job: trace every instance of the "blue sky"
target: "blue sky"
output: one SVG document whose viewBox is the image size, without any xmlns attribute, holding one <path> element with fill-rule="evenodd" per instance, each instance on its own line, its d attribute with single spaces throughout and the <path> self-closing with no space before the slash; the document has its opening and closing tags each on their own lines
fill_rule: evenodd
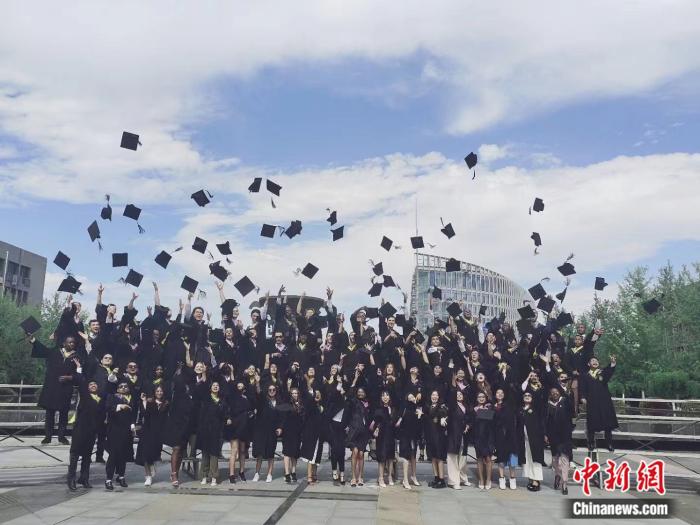
<svg viewBox="0 0 700 525">
<path fill-rule="evenodd" d="M 679 1 L 676 12 L 665 13 L 671 27 L 650 35 L 657 8 L 640 8 L 627 33 L 608 29 L 608 21 L 628 16 L 605 5 L 609 20 L 581 20 L 557 7 L 551 15 L 574 39 L 554 31 L 533 39 L 519 28 L 516 13 L 496 20 L 486 10 L 473 16 L 485 26 L 466 36 L 452 19 L 464 3 L 443 1 L 430 13 L 419 3 L 406 3 L 401 15 L 422 20 L 408 30 L 387 14 L 371 18 L 368 4 L 361 3 L 338 14 L 313 6 L 301 14 L 280 8 L 275 16 L 282 25 L 303 28 L 304 40 L 290 29 L 271 30 L 265 11 L 252 8 L 246 25 L 238 27 L 235 10 L 183 4 L 183 11 L 162 17 L 157 2 L 147 7 L 130 3 L 103 14 L 84 9 L 58 14 L 15 3 L 0 28 L 0 42 L 8 51 L 0 62 L 0 239 L 52 258 L 59 248 L 74 258 L 70 269 L 84 280 L 87 293 L 103 280 L 116 301 L 124 301 L 131 291 L 115 283 L 122 273 L 109 267 L 110 252 L 129 251 L 132 267 L 167 287 L 166 300 L 176 302 L 184 273 L 201 280 L 210 296 L 205 305 L 215 309 L 214 288 L 206 270 L 209 259 L 188 249 L 196 233 L 214 243 L 231 239 L 235 254 L 226 293 L 240 300 L 230 284 L 246 273 L 264 289 L 286 288 L 318 295 L 331 285 L 345 310 L 368 302 L 368 259 L 383 260 L 407 290 L 413 265 L 409 249 L 386 254 L 377 245 L 385 233 L 406 245 L 414 230 L 413 205 L 418 198 L 420 232 L 437 245 L 433 253 L 474 261 L 511 277 L 527 288 L 548 274 L 553 294 L 562 287 L 555 268 L 572 251 L 579 271 L 569 293 L 570 308 L 579 312 L 592 301 L 592 279 L 601 274 L 613 285 L 634 265 L 685 264 L 699 260 L 698 212 L 692 201 L 700 187 L 699 104 L 696 95 L 700 66 L 693 54 L 695 5 Z M 112 194 L 116 220 L 101 224 L 105 252 L 90 243 L 85 229 L 99 214 L 105 192 Z M 257 237 L 262 221 L 285 225 L 297 217 L 305 222 L 302 237 L 269 241 Z M 137 15 L 144 18 L 129 34 L 140 53 L 125 61 L 118 51 L 120 21 Z M 273 210 L 267 193 L 252 195 L 245 190 L 254 176 L 267 176 L 284 186 Z M 331 244 L 325 216 L 330 205 L 349 232 L 344 240 Z M 138 236 L 135 223 L 119 216 L 127 201 L 143 207 L 144 235 Z M 141 133 L 144 146 L 136 153 L 117 147 L 122 129 Z M 166 272 L 151 261 L 157 252 L 186 246 Z M 201 188 L 209 188 L 216 198 L 206 209 L 196 208 L 188 195 Z M 311 261 L 322 269 L 313 281 L 296 280 L 291 271 Z M 474 182 L 461 158 L 472 149 L 481 155 Z M 459 236 L 449 242 L 440 236 L 439 216 L 454 223 Z M 541 256 L 533 257 L 528 234 L 538 230 L 545 240 Z M 527 209 L 535 195 L 546 199 L 545 213 L 529 217 Z M 86 30 L 81 20 L 105 16 L 102 34 Z M 51 62 L 32 51 L 53 42 L 57 55 Z M 46 293 L 53 293 L 62 275 L 51 266 Z M 190 47 L 182 47 L 178 32 L 201 36 Z M 237 36 L 236 28 L 265 36 L 251 40 Z M 29 31 L 25 15 L 33 15 L 37 22 Z"/>
</svg>

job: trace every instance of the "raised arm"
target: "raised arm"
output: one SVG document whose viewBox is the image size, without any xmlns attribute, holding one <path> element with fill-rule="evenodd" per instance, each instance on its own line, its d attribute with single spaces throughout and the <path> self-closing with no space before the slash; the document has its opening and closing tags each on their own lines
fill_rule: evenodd
<svg viewBox="0 0 700 525">
<path fill-rule="evenodd" d="M 305 297 L 305 290 L 301 295 L 297 304 L 296 313 L 301 316 L 302 314 L 303 308 L 302 310 L 303 301 Z"/>
<path fill-rule="evenodd" d="M 219 293 L 219 297 L 222 304 L 226 301 L 226 297 L 224 291 L 224 283 L 220 281 L 216 280 L 215 283 Z"/>
<path fill-rule="evenodd" d="M 161 302 L 160 300 L 158 284 L 155 281 L 151 284 L 153 284 L 154 292 L 154 305 L 159 307 L 161 306 Z"/>
<path fill-rule="evenodd" d="M 103 294 L 104 290 L 102 283 L 99 283 L 97 291 L 96 307 L 98 307 L 102 305 Z"/>
</svg>

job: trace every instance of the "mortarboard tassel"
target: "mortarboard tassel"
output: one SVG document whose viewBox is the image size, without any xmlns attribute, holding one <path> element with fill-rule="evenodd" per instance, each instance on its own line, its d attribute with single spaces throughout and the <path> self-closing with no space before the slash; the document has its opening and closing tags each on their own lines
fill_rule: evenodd
<svg viewBox="0 0 700 525">
<path fill-rule="evenodd" d="M 574 258 L 574 254 L 573 252 L 567 257 L 565 262 L 567 262 Z"/>
<path fill-rule="evenodd" d="M 145 230 L 138 222 L 137 224 L 139 232 L 139 234 L 143 234 L 145 231 Z"/>
<path fill-rule="evenodd" d="M 549 282 L 551 279 L 549 277 L 545 277 L 540 280 L 540 284 L 542 282 Z"/>
<path fill-rule="evenodd" d="M 532 207 L 529 207 L 529 209 L 528 214 L 531 215 L 532 213 Z"/>
<path fill-rule="evenodd" d="M 472 180 L 474 180 L 476 176 L 476 172 L 474 168 L 474 170 Z"/>
<path fill-rule="evenodd" d="M 117 282 L 118 283 L 122 284 L 126 286 L 127 283 L 126 282 L 125 278 L 121 277 L 123 278 L 118 279 Z"/>
<path fill-rule="evenodd" d="M 260 290 L 260 287 L 258 286 L 255 287 L 256 294 L 259 294 Z"/>
<path fill-rule="evenodd" d="M 539 254 L 538 249 L 538 247 L 535 247 L 534 251 L 534 255 L 538 255 Z"/>
<path fill-rule="evenodd" d="M 103 248 L 100 241 L 98 239 L 98 248 L 100 252 L 101 250 L 102 252 Z"/>
<path fill-rule="evenodd" d="M 271 202 L 272 208 L 276 208 L 276 206 L 273 198 L 271 198 Z"/>
<path fill-rule="evenodd" d="M 227 256 L 226 258 L 226 263 L 228 264 L 232 264 L 232 262 Z"/>
<path fill-rule="evenodd" d="M 297 277 L 299 276 L 301 272 L 301 268 L 297 267 L 296 270 L 292 271 L 296 278 Z"/>
<path fill-rule="evenodd" d="M 395 244 L 393 247 L 397 250 L 402 249 L 402 247 L 398 245 Z"/>
<path fill-rule="evenodd" d="M 177 248 L 173 251 L 173 253 L 181 251 L 184 248 L 181 246 Z"/>
<path fill-rule="evenodd" d="M 215 258 L 210 250 L 207 250 L 207 254 L 210 259 L 213 260 L 215 259 L 213 258 Z"/>
<path fill-rule="evenodd" d="M 426 242 L 431 249 L 435 248 L 437 246 L 434 244 L 428 243 Z"/>
<path fill-rule="evenodd" d="M 205 191 L 207 195 L 210 199 L 212 199 L 215 197 L 207 190 L 205 190 Z"/>
</svg>

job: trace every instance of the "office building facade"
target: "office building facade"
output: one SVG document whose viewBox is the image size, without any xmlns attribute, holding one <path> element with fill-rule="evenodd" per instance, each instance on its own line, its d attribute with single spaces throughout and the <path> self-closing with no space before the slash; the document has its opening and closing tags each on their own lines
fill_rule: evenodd
<svg viewBox="0 0 700 525">
<path fill-rule="evenodd" d="M 40 305 L 43 298 L 47 264 L 46 258 L 13 245 L 0 241 L 0 290 L 5 297 L 10 297 L 20 305 Z"/>
</svg>

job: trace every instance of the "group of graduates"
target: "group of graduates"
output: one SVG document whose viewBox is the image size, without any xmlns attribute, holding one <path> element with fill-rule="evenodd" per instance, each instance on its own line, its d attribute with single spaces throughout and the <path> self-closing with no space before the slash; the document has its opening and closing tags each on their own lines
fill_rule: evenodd
<svg viewBox="0 0 700 525">
<path fill-rule="evenodd" d="M 187 297 L 175 312 L 160 304 L 159 289 L 154 282 L 155 304 L 139 322 L 135 293 L 119 319 L 116 305 L 103 303 L 100 284 L 94 317 L 84 327 L 81 304 L 69 296 L 50 348 L 31 336 L 33 357 L 46 359 L 46 375 L 39 403 L 46 411 L 45 444 L 51 441 L 58 411 L 58 441 L 67 444 L 66 430 L 74 387 L 80 389 L 70 447 L 68 487 L 88 486 L 92 451 L 100 464 L 107 450 L 105 488 L 113 491 L 113 481 L 126 488 L 125 465 L 132 461 L 145 468 L 145 486 L 151 486 L 164 444 L 171 448 L 170 481 L 177 488 L 183 461 L 198 460 L 202 484 L 217 485 L 223 442 L 230 442 L 229 482 L 246 481 L 246 458 L 255 458 L 254 480 L 271 481 L 279 441 L 284 462 L 285 482 L 297 482 L 297 459 L 305 460 L 307 482 L 315 483 L 325 443 L 335 484 L 345 484 L 346 449 L 350 449 L 350 486 L 363 486 L 366 454 L 378 462 L 378 484 L 382 487 L 399 481 L 397 462 L 402 463 L 402 487 L 420 486 L 415 463 L 425 455 L 432 462 L 434 488 L 470 486 L 467 474 L 467 447 L 475 449 L 479 489 L 491 489 L 493 461 L 497 464 L 499 489 L 516 489 L 515 467 L 522 466 L 529 491 L 540 491 L 547 446 L 551 449 L 556 488 L 566 494 L 574 423 L 585 404 L 589 447 L 595 447 L 595 432 L 604 431 L 607 447 L 612 451 L 611 432 L 618 425 L 607 384 L 614 372 L 615 358 L 602 370 L 593 349 L 604 330 L 577 324 L 574 337 L 566 341 L 552 321 L 518 323 L 519 335 L 503 316 L 486 321 L 467 309 L 436 321 L 422 333 L 411 319 L 383 301 L 381 309 L 361 308 L 349 315 L 351 330 L 346 331 L 345 316 L 333 305 L 331 289 L 319 310 L 304 307 L 304 294 L 293 309 L 282 286 L 276 298 L 268 294 L 244 322 L 235 301 L 224 296 L 223 283 L 217 283 L 222 303 L 220 328 L 211 327 L 211 316 Z M 376 315 L 378 330 L 368 323 Z"/>
</svg>

